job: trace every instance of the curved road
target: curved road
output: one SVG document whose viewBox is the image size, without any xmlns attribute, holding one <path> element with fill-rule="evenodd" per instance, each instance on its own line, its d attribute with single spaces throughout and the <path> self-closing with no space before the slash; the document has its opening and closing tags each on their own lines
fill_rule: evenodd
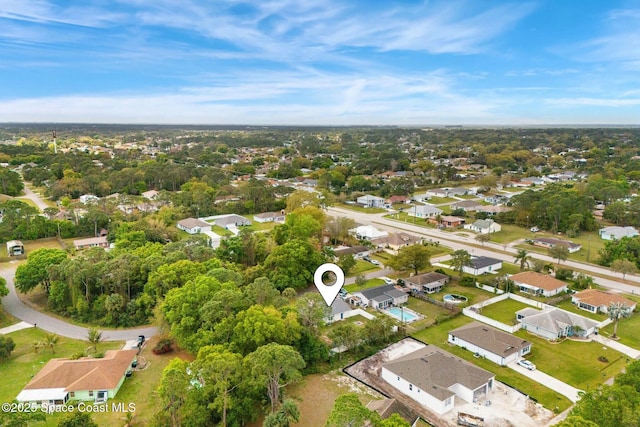
<svg viewBox="0 0 640 427">
<path fill-rule="evenodd" d="M 19 262 L 11 261 L 11 268 L 0 270 L 0 276 L 6 280 L 9 291 L 8 295 L 2 298 L 2 305 L 6 311 L 15 317 L 30 324 L 35 325 L 39 328 L 64 337 L 83 340 L 87 340 L 87 328 L 71 324 L 28 307 L 18 298 L 14 284 L 14 276 Z M 141 328 L 113 330 L 101 329 L 103 341 L 123 341 L 136 339 L 138 335 L 152 336 L 158 333 L 157 327 L 143 327 Z"/>
</svg>

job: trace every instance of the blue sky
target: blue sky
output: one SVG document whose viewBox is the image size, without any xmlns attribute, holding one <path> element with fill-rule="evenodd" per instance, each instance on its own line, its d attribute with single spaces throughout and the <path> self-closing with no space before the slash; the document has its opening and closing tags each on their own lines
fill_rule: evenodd
<svg viewBox="0 0 640 427">
<path fill-rule="evenodd" d="M 77 1 L 31 0 L 0 0 L 0 121 L 193 124 L 406 125 L 450 124 L 521 125 L 556 124 L 640 124 L 640 1 L 592 0 L 573 1 L 479 0 L 406 1 L 268 0 L 91 0 Z"/>
</svg>

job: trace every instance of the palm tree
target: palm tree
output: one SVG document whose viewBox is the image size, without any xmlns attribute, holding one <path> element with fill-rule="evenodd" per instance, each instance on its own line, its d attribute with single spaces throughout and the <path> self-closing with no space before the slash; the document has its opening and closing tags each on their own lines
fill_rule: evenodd
<svg viewBox="0 0 640 427">
<path fill-rule="evenodd" d="M 519 249 L 517 253 L 514 261 L 520 265 L 520 270 L 522 271 L 530 268 L 530 261 L 532 261 L 532 258 L 527 251 L 528 250 L 523 249 Z"/>
<path fill-rule="evenodd" d="M 55 353 L 55 346 L 59 340 L 59 336 L 55 334 L 47 334 L 43 342 L 43 345 L 48 347 L 50 348 L 52 353 Z"/>
<path fill-rule="evenodd" d="M 632 312 L 630 308 L 624 303 L 620 303 L 612 302 L 608 308 L 608 318 L 615 321 L 613 334 L 611 338 L 617 338 L 617 329 L 619 320 L 623 318 L 627 318 L 631 316 Z"/>
<path fill-rule="evenodd" d="M 88 330 L 88 335 L 87 335 L 89 343 L 90 343 L 92 348 L 93 348 L 94 352 L 97 352 L 97 346 L 101 340 L 102 339 L 102 335 L 98 328 L 94 327 L 90 327 Z"/>
</svg>

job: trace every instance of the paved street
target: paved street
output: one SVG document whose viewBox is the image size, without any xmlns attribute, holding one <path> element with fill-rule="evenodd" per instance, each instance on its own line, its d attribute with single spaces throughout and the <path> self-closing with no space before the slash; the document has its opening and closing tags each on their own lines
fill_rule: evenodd
<svg viewBox="0 0 640 427">
<path fill-rule="evenodd" d="M 507 245 L 502 245 L 494 243 L 487 243 L 483 246 L 476 246 L 479 244 L 472 238 L 461 236 L 454 233 L 422 227 L 408 222 L 402 222 L 383 217 L 388 213 L 369 214 L 341 208 L 328 208 L 328 214 L 335 216 L 341 216 L 351 218 L 358 223 L 365 224 L 371 224 L 382 230 L 389 231 L 404 231 L 430 238 L 456 250 L 463 249 L 474 255 L 491 257 L 512 263 L 518 250 Z M 596 274 L 608 276 L 608 278 L 594 276 L 594 280 L 597 284 L 610 289 L 631 293 L 640 292 L 639 286 L 622 283 L 616 279 L 617 276 L 622 277 L 620 273 L 615 273 L 604 267 L 572 261 L 561 262 L 561 267 L 568 267 L 582 270 Z M 556 260 L 546 255 L 536 253 L 534 257 L 556 265 Z M 626 279 L 640 284 L 640 276 L 627 275 Z"/>
<path fill-rule="evenodd" d="M 50 206 L 48 206 L 39 195 L 35 193 L 30 189 L 27 186 L 25 182 L 24 188 L 23 192 L 24 190 L 25 196 L 18 197 L 20 198 L 18 199 L 23 198 L 29 199 L 35 203 L 41 211 L 45 211 L 43 210 Z"/>
<path fill-rule="evenodd" d="M 9 294 L 2 298 L 2 305 L 7 312 L 17 318 L 31 325 L 37 325 L 37 327 L 64 337 L 76 339 L 86 340 L 87 336 L 87 328 L 74 325 L 45 314 L 26 306 L 17 296 L 13 280 L 18 263 L 12 261 L 13 267 L 0 271 L 0 275 L 7 281 L 7 286 L 9 290 Z M 147 337 L 157 334 L 158 331 L 156 327 L 144 327 L 140 328 L 113 330 L 101 329 L 104 341 L 122 341 L 134 339 L 139 335 L 144 335 Z"/>
</svg>

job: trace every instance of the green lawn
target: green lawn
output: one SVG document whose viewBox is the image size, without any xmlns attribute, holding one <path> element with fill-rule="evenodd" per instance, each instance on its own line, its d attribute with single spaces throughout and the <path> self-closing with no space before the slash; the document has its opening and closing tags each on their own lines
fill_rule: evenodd
<svg viewBox="0 0 640 427">
<path fill-rule="evenodd" d="M 596 232 L 585 232 L 577 237 L 569 238 L 564 235 L 559 236 L 544 232 L 535 233 L 535 237 L 547 237 L 558 238 L 564 240 L 568 240 L 582 245 L 582 249 L 568 256 L 570 260 L 589 263 L 595 263 L 598 259 L 600 250 L 604 248 L 605 241 L 601 239 Z M 528 251 L 547 255 L 548 251 L 546 248 L 529 244 L 523 244 L 517 246 L 517 247 Z"/>
<path fill-rule="evenodd" d="M 255 231 L 267 231 L 272 229 L 275 227 L 276 223 L 272 222 L 261 223 L 254 220 L 253 215 L 244 215 L 242 216 L 252 222 L 250 226 L 248 226 L 248 229 Z"/>
<path fill-rule="evenodd" d="M 56 238 L 43 238 L 45 239 L 31 240 L 23 240 L 26 255 L 36 250 L 41 248 L 45 248 L 64 249 L 60 244 Z M 3 243 L 0 248 L 0 262 L 4 262 L 9 261 L 6 250 L 6 245 Z M 70 246 L 73 246 L 72 242 Z"/>
<path fill-rule="evenodd" d="M 531 306 L 512 299 L 508 299 L 482 307 L 481 314 L 485 316 L 503 323 L 507 325 L 513 325 L 517 323 L 516 320 L 515 312 L 525 308 L 530 308 Z"/>
<path fill-rule="evenodd" d="M 563 411 L 571 406 L 571 402 L 565 397 L 560 394 L 533 381 L 511 369 L 506 367 L 502 367 L 486 359 L 479 358 L 474 358 L 472 353 L 457 346 L 452 346 L 447 343 L 448 332 L 473 321 L 473 320 L 465 316 L 457 316 L 438 325 L 434 325 L 417 333 L 413 334 L 414 337 L 429 344 L 433 344 L 442 348 L 478 366 L 496 374 L 496 379 L 518 389 L 534 398 L 545 407 L 558 413 Z"/>
<path fill-rule="evenodd" d="M 386 209 L 378 208 L 366 208 L 356 205 L 352 205 L 344 203 L 345 204 L 341 203 L 337 205 L 337 207 L 365 213 L 381 213 L 386 212 Z"/>
<path fill-rule="evenodd" d="M 363 286 L 358 286 L 358 285 L 354 283 L 349 285 L 345 285 L 344 287 L 347 291 L 351 293 L 378 286 L 383 285 L 385 284 L 383 280 L 381 279 L 376 279 L 378 278 L 374 279 L 367 280 Z"/>
<path fill-rule="evenodd" d="M 512 224 L 501 224 L 501 231 L 496 233 L 491 233 L 490 235 L 491 241 L 501 243 L 508 243 L 516 240 L 523 239 L 532 238 L 541 233 L 533 233 L 528 229 L 524 227 L 520 227 Z"/>
<path fill-rule="evenodd" d="M 464 304 L 458 304 L 461 308 L 466 306 L 475 304 L 493 297 L 497 295 L 478 288 L 472 287 L 467 287 L 459 286 L 456 281 L 452 281 L 444 287 L 442 291 L 428 295 L 430 297 L 436 300 L 443 301 L 443 296 L 447 294 L 455 294 L 464 296 L 468 298 L 468 303 Z"/>
<path fill-rule="evenodd" d="M 577 308 L 576 305 L 572 303 L 570 299 L 562 301 L 555 306 L 570 312 L 578 314 L 591 319 L 595 320 L 599 322 L 607 319 L 607 315 L 600 313 L 592 313 L 588 311 Z"/>
<path fill-rule="evenodd" d="M 378 269 L 378 267 L 369 262 L 361 260 L 357 260 L 355 265 L 353 269 L 351 269 L 348 275 L 349 276 L 355 276 L 369 272 Z"/>
<path fill-rule="evenodd" d="M 514 334 L 533 343 L 531 356 L 527 358 L 537 365 L 538 369 L 567 383 L 582 390 L 596 387 L 617 374 L 626 366 L 627 362 L 626 356 L 612 349 L 603 347 L 601 343 L 566 340 L 559 343 L 552 343 L 540 337 L 521 330 Z M 603 355 L 609 362 L 602 362 L 597 359 Z"/>
<path fill-rule="evenodd" d="M 422 218 L 417 218 L 413 216 L 409 216 L 406 211 L 398 213 L 387 215 L 385 217 L 396 221 L 408 223 L 423 227 L 433 229 L 437 227 L 429 222 Z"/>
<path fill-rule="evenodd" d="M 636 349 L 640 349 L 640 313 L 634 313 L 630 318 L 622 319 L 618 322 L 617 334 L 621 343 Z M 614 322 L 600 331 L 601 334 L 607 337 L 613 336 Z"/>
<path fill-rule="evenodd" d="M 425 316 L 425 318 L 412 323 L 408 325 L 408 328 L 413 331 L 418 331 L 423 329 L 428 326 L 431 326 L 439 316 L 445 316 L 451 314 L 449 310 L 427 302 L 417 298 L 409 297 L 407 307 Z"/>
<path fill-rule="evenodd" d="M 457 202 L 458 200 L 453 198 L 445 197 L 440 197 L 434 196 L 429 198 L 428 203 L 434 205 L 449 203 Z"/>
<path fill-rule="evenodd" d="M 0 308 L 0 329 L 6 327 L 13 325 L 19 322 L 20 320 L 14 317 L 10 314 L 4 310 L 4 309 L 1 305 Z"/>
</svg>

